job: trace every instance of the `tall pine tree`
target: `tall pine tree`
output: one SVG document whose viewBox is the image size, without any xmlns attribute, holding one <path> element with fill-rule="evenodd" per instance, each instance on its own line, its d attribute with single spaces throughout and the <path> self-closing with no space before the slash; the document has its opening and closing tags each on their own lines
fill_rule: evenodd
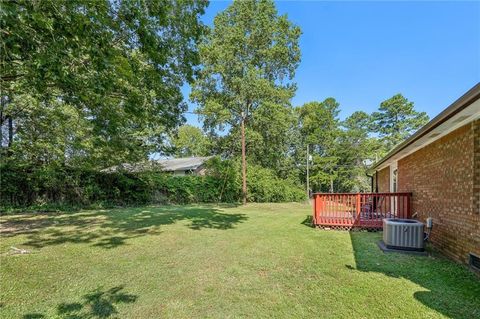
<svg viewBox="0 0 480 319">
<path fill-rule="evenodd" d="M 375 125 L 375 129 L 384 140 L 387 149 L 390 149 L 407 138 L 417 130 L 428 122 L 429 118 L 425 112 L 419 112 L 414 109 L 414 103 L 410 101 L 401 94 L 396 94 L 391 98 L 384 101 L 380 104 L 379 111 L 372 114 Z"/>
<path fill-rule="evenodd" d="M 204 126 L 221 128 L 227 126 L 240 131 L 241 141 L 243 203 L 247 199 L 246 144 L 245 135 L 246 127 L 250 125 L 252 114 L 263 105 L 271 104 L 288 105 L 295 91 L 295 86 L 292 80 L 300 59 L 300 53 L 298 41 L 301 31 L 284 16 L 279 16 L 272 0 L 250 0 L 248 1 L 236 1 L 225 10 L 215 17 L 213 29 L 200 46 L 200 56 L 203 67 L 193 87 L 191 99 L 199 104 L 198 112 L 204 120 Z"/>
</svg>

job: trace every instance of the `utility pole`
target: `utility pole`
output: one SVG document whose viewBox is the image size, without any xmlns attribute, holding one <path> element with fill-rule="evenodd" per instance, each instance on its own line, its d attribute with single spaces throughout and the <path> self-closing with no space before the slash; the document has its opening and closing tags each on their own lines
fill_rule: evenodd
<svg viewBox="0 0 480 319">
<path fill-rule="evenodd" d="M 310 197 L 310 193 L 309 178 L 309 163 L 310 159 L 309 150 L 309 144 L 307 143 L 306 161 L 306 187 L 307 199 L 311 198 Z"/>
</svg>

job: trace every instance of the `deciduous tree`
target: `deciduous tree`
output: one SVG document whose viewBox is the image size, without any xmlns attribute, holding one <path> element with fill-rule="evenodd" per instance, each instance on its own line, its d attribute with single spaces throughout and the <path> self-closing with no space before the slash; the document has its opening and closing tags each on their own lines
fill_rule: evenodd
<svg viewBox="0 0 480 319">
<path fill-rule="evenodd" d="M 209 144 L 210 144 L 208 139 L 200 128 L 189 125 L 184 125 L 179 128 L 177 134 L 173 136 L 171 141 L 176 156 L 181 157 L 202 156 L 206 156 L 211 155 L 209 151 Z"/>
<path fill-rule="evenodd" d="M 307 103 L 298 109 L 300 125 L 300 130 L 304 145 L 310 145 L 311 154 L 313 158 L 313 162 L 310 179 L 313 189 L 319 191 L 333 191 L 333 185 L 338 176 L 338 172 L 337 168 L 339 160 L 336 150 L 339 134 L 339 121 L 338 117 L 339 111 L 339 103 L 333 98 L 328 98 L 321 102 L 313 102 Z"/>
<path fill-rule="evenodd" d="M 13 123 L 16 132 L 24 134 L 17 136 L 14 142 L 27 136 L 35 136 L 35 127 L 28 127 L 22 123 L 32 123 L 36 119 L 20 117 L 41 114 L 45 122 L 68 129 L 68 123 L 78 117 L 90 135 L 80 137 L 91 141 L 92 148 L 83 150 L 82 155 L 96 166 L 115 164 L 125 160 L 136 160 L 146 157 L 149 152 L 158 149 L 168 133 L 182 123 L 185 106 L 180 88 L 185 81 L 191 81 L 198 63 L 197 44 L 205 29 L 199 20 L 207 1 L 188 0 L 180 1 L 101 0 L 96 1 L 76 0 L 45 0 L 39 1 L 21 0 L 1 1 L 0 20 L 1 51 L 0 72 L 1 93 L 9 103 L 2 103 L 0 124 Z M 51 112 L 52 104 L 57 109 L 65 106 L 66 121 L 47 117 L 58 112 Z M 52 126 L 41 128 L 45 130 L 58 128 Z M 27 104 L 25 99 L 36 101 Z"/>
</svg>

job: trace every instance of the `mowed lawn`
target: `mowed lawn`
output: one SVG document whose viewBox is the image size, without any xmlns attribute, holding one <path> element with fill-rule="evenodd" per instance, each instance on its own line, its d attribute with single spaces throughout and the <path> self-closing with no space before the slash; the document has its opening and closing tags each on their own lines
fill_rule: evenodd
<svg viewBox="0 0 480 319">
<path fill-rule="evenodd" d="M 381 253 L 376 245 L 382 233 L 331 231 L 316 230 L 308 226 L 309 206 L 300 204 L 252 204 L 245 206 L 157 206 L 104 210 L 89 210 L 67 213 L 21 214 L 1 217 L 1 263 L 0 318 L 335 318 L 480 318 L 480 279 L 466 268 L 437 255 L 423 257 Z M 24 254 L 11 247 L 28 250 Z"/>
</svg>

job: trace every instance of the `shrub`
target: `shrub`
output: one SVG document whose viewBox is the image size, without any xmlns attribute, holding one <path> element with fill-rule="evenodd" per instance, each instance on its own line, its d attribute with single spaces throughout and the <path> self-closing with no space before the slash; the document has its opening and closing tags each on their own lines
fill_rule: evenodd
<svg viewBox="0 0 480 319">
<path fill-rule="evenodd" d="M 120 172 L 110 173 L 65 167 L 51 167 L 17 166 L 9 164 L 0 165 L 1 186 L 0 201 L 1 208 L 54 205 L 88 206 L 93 205 L 129 205 L 153 203 L 197 203 L 238 202 L 241 198 L 241 187 L 240 164 L 234 160 L 221 160 L 213 157 L 207 164 L 207 176 L 197 176 L 189 175 L 180 177 L 157 171 L 137 173 Z M 252 202 L 266 202 L 299 201 L 304 199 L 304 191 L 293 182 L 276 177 L 272 171 L 255 165 L 250 165 L 248 173 L 248 199 Z"/>
<path fill-rule="evenodd" d="M 248 171 L 247 196 L 249 201 L 254 202 L 287 202 L 300 201 L 305 199 L 305 191 L 300 186 L 289 180 L 281 179 L 276 176 L 272 170 L 256 165 L 248 165 Z"/>
</svg>

